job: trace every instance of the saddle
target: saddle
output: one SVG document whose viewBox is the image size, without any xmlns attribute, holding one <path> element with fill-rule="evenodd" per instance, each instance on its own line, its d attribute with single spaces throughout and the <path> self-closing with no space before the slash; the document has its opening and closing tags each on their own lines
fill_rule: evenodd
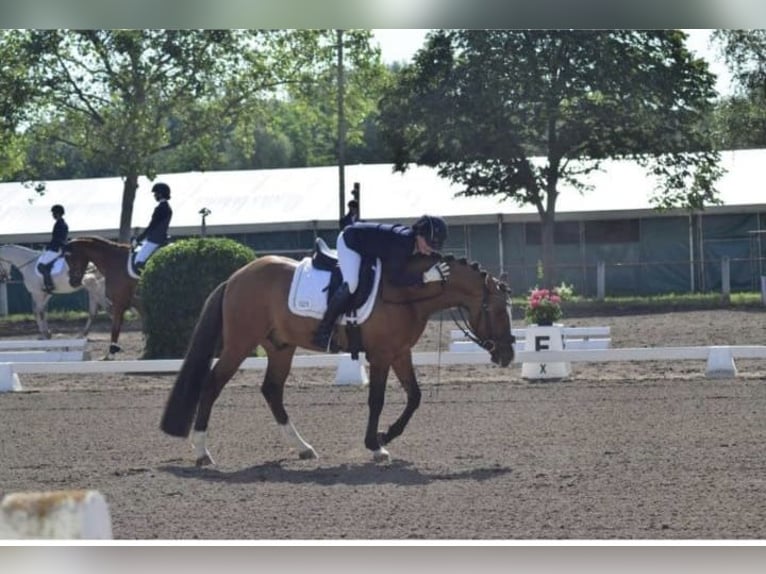
<svg viewBox="0 0 766 574">
<path fill-rule="evenodd" d="M 338 264 L 337 253 L 329 248 L 321 238 L 317 238 L 312 255 L 301 260 L 294 273 L 288 298 L 288 306 L 291 312 L 297 315 L 321 319 L 327 307 L 329 299 L 342 283 L 342 275 Z M 372 311 L 380 281 L 382 266 L 377 258 L 364 258 L 360 267 L 360 278 L 358 287 L 340 318 L 340 324 L 345 325 L 352 357 L 358 356 L 358 352 L 362 350 L 359 325 L 365 321 Z"/>
<path fill-rule="evenodd" d="M 51 264 L 50 274 L 55 283 L 55 280 L 59 277 L 68 274 L 69 269 L 65 257 L 59 255 Z M 43 278 L 43 274 L 39 269 L 39 261 L 42 256 L 37 258 L 34 266 L 35 274 L 41 279 Z"/>
</svg>

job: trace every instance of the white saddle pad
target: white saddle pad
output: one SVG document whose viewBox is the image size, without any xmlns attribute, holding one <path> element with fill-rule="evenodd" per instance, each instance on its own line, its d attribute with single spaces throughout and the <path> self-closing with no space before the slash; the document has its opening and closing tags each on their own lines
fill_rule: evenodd
<svg viewBox="0 0 766 574">
<path fill-rule="evenodd" d="M 134 264 L 134 258 L 139 252 L 144 242 L 132 246 L 128 253 L 126 260 L 126 270 L 129 276 L 134 279 L 139 280 L 141 275 L 136 271 Z"/>
<path fill-rule="evenodd" d="M 51 278 L 54 279 L 62 275 L 68 274 L 68 266 L 64 257 L 60 257 L 55 260 L 51 269 Z M 36 275 L 42 279 L 43 277 L 42 273 L 38 270 L 39 258 L 34 268 Z"/>
<path fill-rule="evenodd" d="M 294 273 L 288 298 L 288 306 L 290 311 L 297 315 L 321 319 L 327 307 L 327 294 L 325 290 L 330 281 L 331 272 L 315 269 L 312 265 L 311 258 L 306 257 L 299 264 Z M 368 318 L 372 311 L 379 287 L 381 275 L 381 264 L 379 259 L 375 266 L 375 274 L 371 293 L 364 305 L 356 311 L 356 316 L 351 318 L 355 322 L 362 323 Z M 347 316 L 343 316 L 339 323 L 344 324 L 348 321 Z"/>
</svg>

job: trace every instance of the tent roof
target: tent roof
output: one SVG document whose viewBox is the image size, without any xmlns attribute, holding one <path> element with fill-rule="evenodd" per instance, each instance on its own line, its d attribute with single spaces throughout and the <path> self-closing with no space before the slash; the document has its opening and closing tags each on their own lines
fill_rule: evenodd
<svg viewBox="0 0 766 574">
<path fill-rule="evenodd" d="M 162 174 L 154 180 L 167 182 L 172 190 L 171 203 L 174 213 L 171 229 L 177 235 L 197 232 L 201 222 L 200 210 L 207 207 L 211 212 L 206 221 L 212 233 L 236 230 L 305 228 L 315 223 L 320 227 L 336 227 L 338 215 L 338 166 L 306 168 Z M 361 211 L 364 219 L 409 221 L 425 213 L 478 221 L 502 214 L 508 219 L 518 217 L 536 221 L 535 208 L 492 197 L 454 197 L 460 188 L 439 177 L 433 168 L 413 166 L 404 174 L 394 173 L 390 164 L 346 166 L 344 177 L 349 191 L 355 181 L 361 184 Z M 115 236 L 119 225 L 123 184 L 121 177 L 47 181 L 44 196 L 19 183 L 0 183 L 0 242 L 45 240 L 53 227 L 49 208 L 57 202 L 65 206 L 71 235 L 90 233 Z M 656 183 L 642 168 L 630 161 L 607 161 L 601 171 L 590 174 L 588 180 L 593 189 L 582 194 L 562 184 L 556 210 L 562 220 L 571 215 L 625 216 L 626 212 L 652 209 L 649 200 Z M 727 172 L 718 184 L 720 196 L 726 206 L 745 206 L 762 211 L 766 200 L 762 172 L 766 157 L 766 150 L 742 150 L 722 153 L 722 162 Z M 141 176 L 134 205 L 133 226 L 140 227 L 147 225 L 155 203 L 150 190 L 153 183 Z"/>
</svg>

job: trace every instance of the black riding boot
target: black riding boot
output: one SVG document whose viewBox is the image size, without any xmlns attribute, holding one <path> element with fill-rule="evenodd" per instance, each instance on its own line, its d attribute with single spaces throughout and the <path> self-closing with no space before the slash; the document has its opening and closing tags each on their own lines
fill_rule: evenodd
<svg viewBox="0 0 766 574">
<path fill-rule="evenodd" d="M 38 270 L 42 274 L 44 283 L 44 290 L 49 294 L 54 291 L 54 286 L 51 274 L 53 263 L 45 264 L 41 263 L 38 266 Z"/>
<path fill-rule="evenodd" d="M 338 318 L 343 312 L 351 296 L 348 285 L 345 281 L 334 294 L 328 302 L 327 310 L 316 331 L 313 339 L 313 343 L 322 349 L 329 351 L 332 334 L 335 323 Z"/>
</svg>

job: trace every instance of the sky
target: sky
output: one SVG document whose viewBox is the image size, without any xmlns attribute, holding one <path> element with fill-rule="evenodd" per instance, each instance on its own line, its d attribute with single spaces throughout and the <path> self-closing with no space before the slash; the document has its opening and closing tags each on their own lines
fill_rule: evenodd
<svg viewBox="0 0 766 574">
<path fill-rule="evenodd" d="M 403 61 L 408 62 L 417 50 L 422 47 L 428 29 L 373 29 L 374 36 L 381 49 L 383 62 L 388 63 L 399 62 Z M 709 29 L 684 29 L 689 36 L 687 43 L 690 50 L 708 61 L 710 67 L 710 71 L 718 77 L 717 88 L 720 94 L 731 93 L 730 75 L 724 63 L 718 56 L 715 48 L 710 45 L 710 35 L 713 30 Z"/>
</svg>

